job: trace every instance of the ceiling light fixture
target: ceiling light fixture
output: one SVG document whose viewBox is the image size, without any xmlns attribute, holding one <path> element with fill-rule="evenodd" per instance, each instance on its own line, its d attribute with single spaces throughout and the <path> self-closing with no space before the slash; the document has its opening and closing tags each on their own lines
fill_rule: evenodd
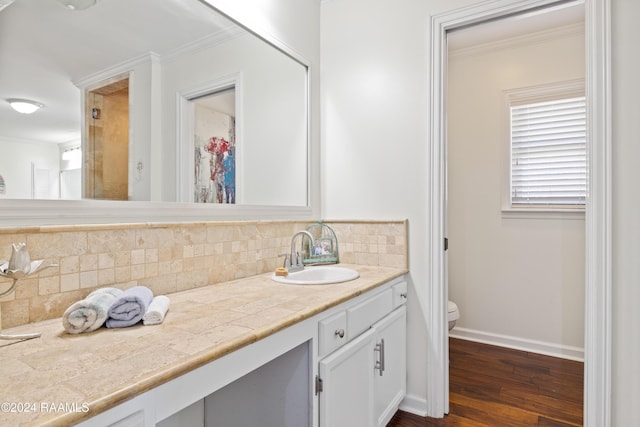
<svg viewBox="0 0 640 427">
<path fill-rule="evenodd" d="M 0 11 L 12 4 L 15 1 L 13 0 L 0 0 Z"/>
<path fill-rule="evenodd" d="M 96 4 L 96 0 L 59 0 L 60 2 L 61 3 L 69 9 L 76 11 L 86 9 Z"/>
<path fill-rule="evenodd" d="M 35 101 L 24 99 L 20 99 L 12 98 L 6 100 L 14 110 L 20 113 L 27 114 L 31 114 L 44 106 L 43 104 Z"/>
</svg>

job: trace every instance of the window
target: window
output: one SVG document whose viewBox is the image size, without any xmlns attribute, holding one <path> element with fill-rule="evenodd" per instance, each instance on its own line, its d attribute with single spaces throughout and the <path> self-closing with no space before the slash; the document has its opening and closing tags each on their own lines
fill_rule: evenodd
<svg viewBox="0 0 640 427">
<path fill-rule="evenodd" d="M 510 148 L 511 156 L 510 179 L 510 204 L 512 208 L 585 209 L 587 168 L 586 155 L 586 108 L 584 95 L 543 101 L 510 103 Z"/>
</svg>

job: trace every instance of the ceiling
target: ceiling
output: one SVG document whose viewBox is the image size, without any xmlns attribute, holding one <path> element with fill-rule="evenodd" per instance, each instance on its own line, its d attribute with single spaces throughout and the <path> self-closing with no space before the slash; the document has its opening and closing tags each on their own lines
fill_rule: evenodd
<svg viewBox="0 0 640 427">
<path fill-rule="evenodd" d="M 539 9 L 532 12 L 518 14 L 505 18 L 477 24 L 463 28 L 450 31 L 447 36 L 449 50 L 455 50 L 498 41 L 504 39 L 516 37 L 580 23 L 584 23 L 584 1 L 573 1 Z"/>
<path fill-rule="evenodd" d="M 80 92 L 74 82 L 104 70 L 109 67 L 151 52 L 162 56 L 193 42 L 237 27 L 198 0 L 98 0 L 96 5 L 85 10 L 72 11 L 56 0 L 0 0 L 0 121 L 0 137 L 18 141 L 22 140 L 61 143 L 79 140 L 81 119 Z M 577 1 L 546 9 L 452 31 L 447 35 L 450 49 L 457 49 L 585 21 L 583 2 Z M 12 111 L 7 102 L 6 98 L 27 98 L 41 103 L 46 106 L 30 116 Z"/>
<path fill-rule="evenodd" d="M 80 139 L 80 90 L 72 83 L 102 71 L 109 67 L 152 52 L 162 56 L 190 43 L 237 27 L 198 0 L 98 0 L 96 5 L 85 10 L 72 11 L 56 0 L 17 0 L 7 5 L 7 0 L 0 0 L 6 5 L 0 9 L 0 119 L 0 137 L 16 140 L 25 140 L 61 143 Z M 6 98 L 27 98 L 41 103 L 46 106 L 30 116 L 12 111 L 7 102 Z"/>
</svg>

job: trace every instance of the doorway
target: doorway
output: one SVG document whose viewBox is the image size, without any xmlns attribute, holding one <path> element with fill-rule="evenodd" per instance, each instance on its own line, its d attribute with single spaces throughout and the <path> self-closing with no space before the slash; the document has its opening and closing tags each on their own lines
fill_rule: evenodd
<svg viewBox="0 0 640 427">
<path fill-rule="evenodd" d="M 83 148 L 84 164 L 84 198 L 114 200 L 129 200 L 129 194 L 128 171 L 129 159 L 129 77 L 87 91 L 85 99 L 85 111 L 86 137 Z"/>
<path fill-rule="evenodd" d="M 588 111 L 587 132 L 589 136 L 587 143 L 589 192 L 586 205 L 585 340 L 585 384 L 584 402 L 586 426 L 610 426 L 611 320 L 611 222 L 610 218 L 611 200 L 611 161 L 608 155 L 611 145 L 610 122 L 611 84 L 608 72 L 610 61 L 609 0 L 585 0 L 586 63 L 587 73 L 586 89 L 588 94 L 586 102 Z M 428 366 L 428 414 L 440 418 L 448 409 L 448 362 L 447 305 L 445 240 L 446 172 L 446 53 L 447 31 L 469 25 L 563 3 L 558 1 L 528 1 L 506 0 L 498 3 L 483 3 L 434 16 L 432 22 L 430 141 L 430 192 L 429 227 L 430 231 L 429 250 L 430 281 L 428 287 L 431 298 L 429 320 L 433 328 L 432 339 L 435 343 L 435 353 Z"/>
<path fill-rule="evenodd" d="M 200 96 L 188 101 L 193 105 L 194 123 L 194 189 L 193 202 L 198 203 L 215 203 L 236 204 L 236 184 L 235 180 L 236 162 L 236 87 L 232 87 Z"/>
<path fill-rule="evenodd" d="M 584 335 L 585 247 L 584 197 L 586 191 L 586 139 L 584 97 L 585 60 L 584 55 L 584 4 L 574 2 L 452 30 L 447 35 L 447 192 L 446 221 L 449 246 L 447 253 L 448 299 L 456 303 L 462 316 L 449 336 L 458 338 L 577 361 L 583 361 Z M 519 149 L 511 146 L 512 111 L 521 113 L 519 132 L 514 132 Z M 581 196 L 568 197 L 574 191 Z"/>
</svg>

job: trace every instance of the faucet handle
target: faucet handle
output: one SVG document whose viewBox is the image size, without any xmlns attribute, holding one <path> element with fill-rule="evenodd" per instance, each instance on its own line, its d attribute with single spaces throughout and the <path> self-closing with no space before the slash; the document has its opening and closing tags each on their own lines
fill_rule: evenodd
<svg viewBox="0 0 640 427">
<path fill-rule="evenodd" d="M 290 268 L 292 263 L 291 260 L 291 255 L 287 253 L 283 253 L 285 254 L 279 254 L 278 257 L 284 257 L 283 266 L 285 268 Z"/>
</svg>

